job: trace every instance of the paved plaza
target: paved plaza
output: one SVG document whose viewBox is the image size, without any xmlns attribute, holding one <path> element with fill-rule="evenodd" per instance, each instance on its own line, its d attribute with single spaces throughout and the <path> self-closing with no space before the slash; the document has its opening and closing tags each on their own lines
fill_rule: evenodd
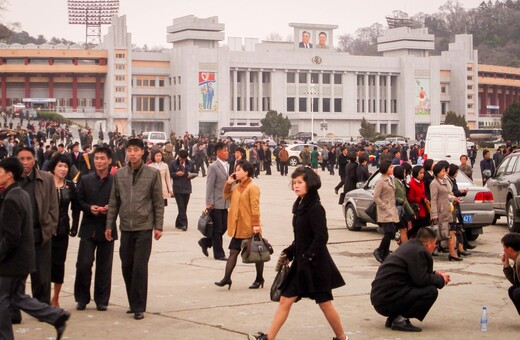
<svg viewBox="0 0 520 340">
<path fill-rule="evenodd" d="M 160 241 L 154 241 L 150 264 L 148 305 L 144 320 L 136 321 L 131 314 L 125 314 L 128 307 L 118 253 L 114 257 L 112 294 L 108 311 L 98 312 L 92 301 L 85 311 L 76 311 L 73 290 L 76 257 L 79 243 L 77 238 L 71 239 L 66 266 L 66 274 L 60 305 L 72 313 L 64 339 L 245 339 L 248 333 L 267 330 L 277 305 L 269 300 L 269 287 L 275 275 L 275 259 L 265 265 L 266 287 L 256 290 L 247 289 L 256 276 L 254 266 L 239 263 L 232 276 L 233 284 L 230 291 L 212 284 L 223 277 L 225 262 L 212 260 L 203 256 L 197 242 L 201 236 L 196 227 L 197 220 L 204 207 L 205 178 L 200 177 L 193 180 L 193 189 L 188 212 L 190 224 L 187 232 L 173 230 L 177 209 L 173 198 L 166 209 L 164 235 Z M 508 283 L 503 276 L 499 257 L 501 253 L 500 239 L 507 231 L 504 218 L 499 225 L 485 228 L 485 233 L 475 242 L 478 246 L 470 257 L 459 263 L 448 262 L 447 255 L 435 258 L 434 268 L 448 271 L 453 281 L 440 292 L 439 298 L 423 323 L 414 321 L 424 332 L 412 334 L 392 331 L 384 327 L 385 318 L 377 314 L 371 306 L 369 297 L 370 287 L 378 266 L 372 255 L 381 238 L 375 227 L 357 232 L 348 231 L 333 189 L 339 178 L 321 172 L 323 183 L 320 192 L 323 204 L 326 208 L 329 232 L 329 249 L 347 284 L 334 292 L 334 303 L 341 316 L 345 330 L 351 339 L 437 339 L 441 338 L 476 339 L 516 338 L 520 329 L 519 317 L 507 294 Z M 290 176 L 282 177 L 276 173 L 271 176 L 262 175 L 255 181 L 261 187 L 261 217 L 264 235 L 274 246 L 276 259 L 280 251 L 292 241 L 291 210 L 295 195 L 289 188 Z M 288 320 L 279 335 L 279 339 L 331 339 L 333 334 L 319 308 L 311 300 L 303 300 L 294 305 Z M 53 339 L 55 329 L 24 314 L 23 324 L 15 326 L 16 339 Z M 488 333 L 480 332 L 480 314 L 483 305 L 488 307 Z M 226 235 L 224 241 L 227 249 L 229 239 Z"/>
</svg>

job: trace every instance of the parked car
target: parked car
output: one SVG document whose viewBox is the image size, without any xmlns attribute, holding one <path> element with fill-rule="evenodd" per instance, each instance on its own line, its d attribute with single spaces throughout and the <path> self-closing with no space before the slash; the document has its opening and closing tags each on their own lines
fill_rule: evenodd
<svg viewBox="0 0 520 340">
<path fill-rule="evenodd" d="M 167 136 L 165 132 L 153 131 L 149 131 L 151 132 L 144 132 L 142 133 L 144 142 L 149 146 L 155 145 L 160 143 L 164 144 L 167 140 Z"/>
<path fill-rule="evenodd" d="M 303 151 L 305 146 L 309 146 L 309 151 L 313 152 L 313 147 L 316 145 L 308 144 L 295 144 L 287 146 L 286 150 L 287 150 L 289 155 L 289 159 L 288 161 L 290 166 L 296 166 L 302 162 L 300 155 L 300 152 Z M 317 151 L 321 154 L 322 148 L 318 147 Z"/>
<path fill-rule="evenodd" d="M 392 145 L 394 144 L 398 144 L 403 146 L 407 146 L 408 144 L 406 139 L 402 137 L 387 137 L 389 138 L 385 138 L 385 141 Z"/>
<path fill-rule="evenodd" d="M 492 225 L 495 213 L 493 209 L 493 193 L 487 188 L 475 185 L 465 174 L 459 171 L 457 178 L 457 183 L 460 189 L 468 188 L 468 193 L 463 199 L 460 205 L 465 229 L 469 240 L 474 240 L 478 238 L 478 235 L 483 233 L 483 227 Z M 358 189 L 351 191 L 346 194 L 344 203 L 342 206 L 347 229 L 354 231 L 359 231 L 368 223 L 376 223 L 364 212 L 373 201 L 373 192 L 377 181 L 381 175 L 378 170 L 364 183 L 358 183 Z"/>
<path fill-rule="evenodd" d="M 514 232 L 520 232 L 520 152 L 514 152 L 507 156 L 496 170 L 494 174 L 488 173 L 483 174 L 488 179 L 485 185 L 492 192 L 494 199 L 493 206 L 495 214 L 494 223 L 499 216 L 506 216 L 508 229 Z"/>
<path fill-rule="evenodd" d="M 385 146 L 386 146 L 391 143 L 390 142 L 385 140 L 377 140 L 379 141 L 375 141 L 373 144 L 378 147 Z"/>
</svg>

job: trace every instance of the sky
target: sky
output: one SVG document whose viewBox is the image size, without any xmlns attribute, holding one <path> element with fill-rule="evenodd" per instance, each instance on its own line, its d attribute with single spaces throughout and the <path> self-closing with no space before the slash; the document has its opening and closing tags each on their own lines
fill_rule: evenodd
<svg viewBox="0 0 520 340">
<path fill-rule="evenodd" d="M 166 38 L 166 27 L 172 24 L 174 18 L 192 14 L 200 18 L 218 16 L 219 22 L 225 24 L 225 37 L 243 37 L 264 39 L 272 33 L 278 33 L 284 38 L 293 33 L 293 29 L 288 26 L 289 23 L 306 23 L 338 25 L 335 36 L 347 33 L 354 33 L 357 28 L 365 27 L 377 22 L 386 25 L 385 16 L 390 16 L 393 10 L 400 10 L 412 15 L 421 12 L 429 14 L 437 12 L 439 7 L 447 0 L 328 0 L 322 2 L 313 0 L 144 0 L 120 0 L 119 15 L 126 15 L 128 30 L 132 35 L 132 43 L 138 46 L 156 47 L 154 46 L 171 47 Z M 48 39 L 54 36 L 77 42 L 85 42 L 85 26 L 68 24 L 67 0 L 5 0 L 8 2 L 4 11 L 0 13 L 2 22 L 18 22 L 23 30 L 34 36 L 41 34 Z M 461 0 L 460 3 L 466 8 L 477 7 L 483 0 Z M 108 27 L 104 26 L 101 34 L 106 33 Z"/>
</svg>

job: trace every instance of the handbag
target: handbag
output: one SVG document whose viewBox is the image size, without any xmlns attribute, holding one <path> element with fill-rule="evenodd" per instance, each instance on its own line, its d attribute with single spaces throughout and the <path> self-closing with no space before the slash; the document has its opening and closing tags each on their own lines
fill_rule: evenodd
<svg viewBox="0 0 520 340">
<path fill-rule="evenodd" d="M 289 265 L 285 264 L 282 264 L 277 272 L 277 273 L 271 286 L 270 293 L 270 297 L 271 301 L 276 302 L 280 301 L 281 293 L 281 286 L 282 284 L 285 280 L 288 274 L 290 269 Z"/>
<path fill-rule="evenodd" d="M 375 224 L 377 221 L 377 206 L 375 202 L 372 202 L 365 210 L 365 212 L 372 220 Z"/>
<path fill-rule="evenodd" d="M 207 236 L 211 237 L 213 233 L 213 223 L 210 214 L 210 210 L 206 209 L 205 209 L 199 218 L 198 225 L 198 230 L 200 231 L 202 235 L 207 237 Z"/>
<path fill-rule="evenodd" d="M 270 255 L 274 253 L 274 251 L 272 247 L 266 239 L 262 237 L 260 233 L 255 234 L 250 238 L 246 239 L 242 241 L 241 245 L 242 253 L 241 251 L 242 263 L 255 263 L 266 262 L 270 261 Z"/>
<path fill-rule="evenodd" d="M 441 223 L 437 220 L 438 221 L 433 220 L 432 223 L 431 227 L 437 234 L 437 239 L 438 241 L 442 241 L 450 239 L 449 229 L 449 225 Z"/>
</svg>

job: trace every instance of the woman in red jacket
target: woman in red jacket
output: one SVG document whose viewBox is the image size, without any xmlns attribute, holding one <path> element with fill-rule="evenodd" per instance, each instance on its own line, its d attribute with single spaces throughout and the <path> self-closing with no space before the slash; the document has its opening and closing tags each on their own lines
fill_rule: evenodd
<svg viewBox="0 0 520 340">
<path fill-rule="evenodd" d="M 429 206 L 429 202 L 426 195 L 424 182 L 423 181 L 424 174 L 424 170 L 423 166 L 415 166 L 412 171 L 412 178 L 409 183 L 409 190 L 407 195 L 407 199 L 409 203 L 414 209 L 416 213 L 417 218 L 412 221 L 412 229 L 408 233 L 409 239 L 414 238 L 417 232 L 420 228 L 429 225 L 429 212 L 427 205 Z"/>
</svg>

